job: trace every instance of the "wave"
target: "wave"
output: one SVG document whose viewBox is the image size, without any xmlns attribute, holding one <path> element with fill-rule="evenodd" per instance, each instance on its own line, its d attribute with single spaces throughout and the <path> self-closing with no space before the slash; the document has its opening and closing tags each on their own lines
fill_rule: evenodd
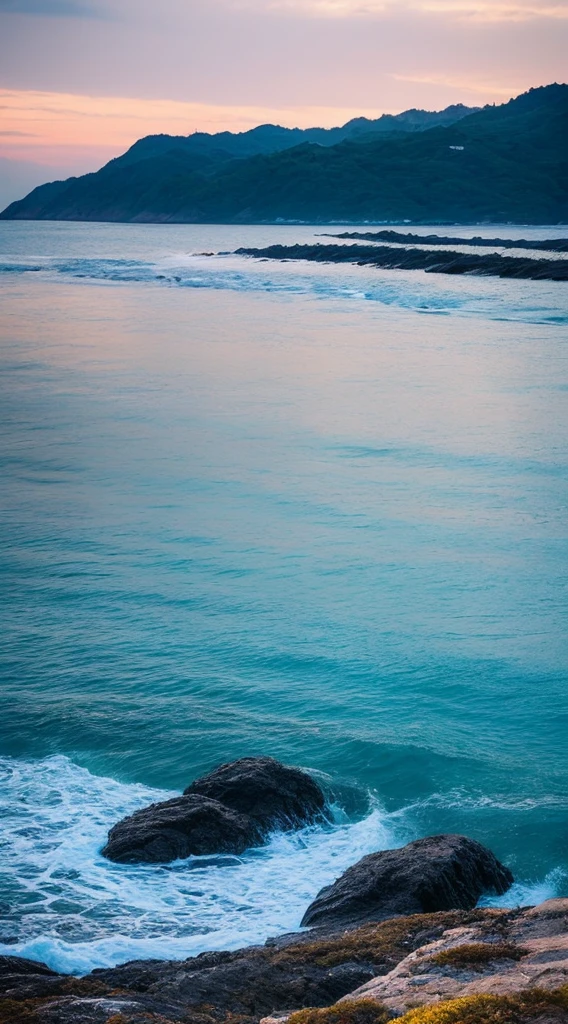
<svg viewBox="0 0 568 1024">
<path fill-rule="evenodd" d="M 198 857 L 164 866 L 112 865 L 99 854 L 108 830 L 119 818 L 150 802 L 171 797 L 172 793 L 94 776 L 64 757 L 58 756 L 35 762 L 0 760 L 4 844 L 1 899 L 13 907 L 4 917 L 0 951 L 40 959 L 59 971 L 80 973 L 138 957 L 186 957 L 217 948 L 229 949 L 263 941 L 271 935 L 297 929 L 305 908 L 321 888 L 366 853 L 397 844 L 386 815 L 377 806 L 361 821 L 349 824 L 340 820 L 331 828 L 310 827 L 292 835 L 275 834 L 267 846 L 239 857 Z"/>
<path fill-rule="evenodd" d="M 58 971 L 80 974 L 135 958 L 185 958 L 212 949 L 232 949 L 265 941 L 269 936 L 296 930 L 307 905 L 319 891 L 360 858 L 373 851 L 402 845 L 416 836 L 412 829 L 413 807 L 387 813 L 375 799 L 362 819 L 350 822 L 338 806 L 333 827 L 308 827 L 295 834 L 274 834 L 267 846 L 238 857 L 195 857 L 169 865 L 116 865 L 99 855 L 109 827 L 123 816 L 153 801 L 168 798 L 173 793 L 93 775 L 64 756 L 30 762 L 0 759 L 1 802 L 4 842 L 0 897 L 4 910 L 0 944 L 0 952 L 42 960 Z M 519 883 L 502 898 L 486 900 L 487 904 L 505 906 L 539 902 L 558 893 L 565 878 L 559 870 L 539 882 Z M 465 798 L 455 793 L 430 799 L 461 800 Z"/>
<path fill-rule="evenodd" d="M 566 881 L 566 872 L 560 868 L 555 868 L 539 881 L 514 883 L 507 893 L 500 897 L 483 897 L 479 902 L 479 906 L 487 906 L 505 908 L 528 906 L 534 906 L 553 898 L 557 897 L 565 885 Z"/>
<path fill-rule="evenodd" d="M 304 264 L 252 259 L 228 253 L 196 254 L 173 256 L 155 261 L 127 259 L 93 258 L 0 261 L 0 275 L 38 275 L 41 279 L 116 284 L 143 284 L 177 288 L 223 290 L 325 299 L 375 303 L 385 306 L 395 306 L 425 315 L 441 316 L 456 315 L 481 317 L 504 322 L 523 322 L 558 326 L 568 323 L 568 313 L 558 309 L 559 292 L 556 284 L 531 282 L 531 290 L 527 291 L 526 282 L 496 281 L 486 278 L 465 277 L 456 282 L 437 279 L 418 271 L 383 271 L 348 265 Z"/>
</svg>

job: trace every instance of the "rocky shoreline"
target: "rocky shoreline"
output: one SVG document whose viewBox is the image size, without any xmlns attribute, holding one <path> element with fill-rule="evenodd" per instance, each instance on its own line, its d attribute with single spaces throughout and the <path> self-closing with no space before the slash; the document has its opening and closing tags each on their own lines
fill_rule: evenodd
<svg viewBox="0 0 568 1024">
<path fill-rule="evenodd" d="M 274 245 L 263 248 L 238 248 L 234 254 L 281 261 L 294 260 L 334 263 L 347 263 L 384 269 L 413 270 L 454 275 L 470 274 L 524 280 L 568 281 L 568 260 L 505 256 L 498 253 L 479 254 L 475 253 L 459 253 L 455 251 L 441 249 L 434 251 L 422 248 L 394 248 L 387 245 L 339 245 L 317 244 Z"/>
<path fill-rule="evenodd" d="M 319 893 L 301 922 L 308 930 L 271 939 L 265 945 L 203 954 L 183 961 L 161 960 L 137 961 L 77 978 L 57 974 L 45 965 L 18 957 L 0 957 L 0 1024 L 258 1024 L 291 1019 L 291 1024 L 382 1024 L 397 1017 L 411 1024 L 552 1024 L 568 1021 L 568 900 L 554 899 L 536 908 L 509 910 L 476 908 L 482 893 L 506 893 L 514 877 L 484 846 L 464 836 L 444 835 L 417 840 L 400 849 L 377 852 L 361 860 Z M 191 785 L 182 797 L 144 809 L 113 828 L 104 855 L 112 855 L 112 834 L 119 828 L 121 860 L 130 837 L 133 841 L 126 860 L 173 859 L 177 851 L 203 842 L 208 830 L 194 808 L 216 803 L 230 815 L 220 819 L 228 831 L 214 830 L 208 843 L 222 847 L 233 841 L 232 814 L 254 823 L 254 840 L 272 828 L 294 829 L 325 816 L 325 797 L 317 782 L 304 772 L 267 758 L 249 758 L 221 767 Z"/>
<path fill-rule="evenodd" d="M 568 252 L 568 238 L 538 240 L 493 238 L 478 236 L 469 237 L 457 236 L 442 236 L 434 234 L 422 235 L 410 232 L 402 232 L 389 229 L 378 231 L 359 231 L 344 232 L 337 234 L 328 234 L 328 237 L 352 240 L 361 240 L 408 245 L 420 245 L 433 246 L 454 245 L 478 247 L 521 249 L 536 251 L 564 253 Z"/>
</svg>

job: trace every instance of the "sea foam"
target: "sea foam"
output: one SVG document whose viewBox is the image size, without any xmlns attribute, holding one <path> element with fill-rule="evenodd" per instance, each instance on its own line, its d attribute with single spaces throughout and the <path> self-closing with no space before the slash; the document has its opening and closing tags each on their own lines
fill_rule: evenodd
<svg viewBox="0 0 568 1024">
<path fill-rule="evenodd" d="M 180 959 L 214 949 L 232 949 L 265 941 L 269 936 L 297 929 L 305 908 L 323 886 L 330 883 L 349 866 L 368 853 L 402 844 L 413 837 L 410 809 L 388 814 L 375 802 L 363 819 L 349 823 L 339 807 L 335 809 L 336 824 L 327 828 L 310 827 L 293 834 L 274 834 L 267 846 L 238 857 L 196 857 L 165 866 L 112 864 L 99 855 L 109 827 L 123 816 L 151 802 L 170 797 L 173 793 L 96 776 L 61 755 L 36 762 L 0 759 L 1 799 L 4 839 L 1 897 L 5 910 L 0 939 L 0 954 L 18 954 L 43 961 L 57 971 L 81 974 L 96 968 L 140 958 Z M 564 879 L 555 871 L 539 883 L 515 885 L 504 897 L 485 900 L 486 904 L 505 906 L 535 903 L 555 895 Z"/>
</svg>

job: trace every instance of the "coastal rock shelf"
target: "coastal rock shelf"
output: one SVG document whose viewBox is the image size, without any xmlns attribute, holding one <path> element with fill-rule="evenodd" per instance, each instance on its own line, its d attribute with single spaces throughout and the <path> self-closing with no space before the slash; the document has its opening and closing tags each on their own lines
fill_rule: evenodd
<svg viewBox="0 0 568 1024">
<path fill-rule="evenodd" d="M 529 280 L 568 281 L 568 260 L 504 256 L 496 253 L 484 254 L 463 254 L 448 250 L 431 251 L 413 248 L 404 249 L 385 246 L 341 245 L 324 244 L 308 245 L 297 244 L 292 246 L 274 245 L 263 248 L 238 248 L 235 254 L 280 261 L 295 260 L 335 263 L 348 263 L 385 269 L 413 270 L 420 269 L 430 273 L 441 273 L 455 275 L 472 274 Z"/>
<path fill-rule="evenodd" d="M 107 859 L 124 863 L 165 863 L 192 855 L 241 854 L 247 849 L 261 845 L 272 830 L 288 831 L 323 820 L 326 803 L 321 787 L 306 772 L 284 765 L 270 757 L 249 757 L 224 765 L 189 785 L 182 796 L 147 807 L 122 820 L 110 830 L 108 841 L 102 852 Z"/>
<path fill-rule="evenodd" d="M 427 235 L 400 232 L 393 230 L 382 230 L 377 232 L 366 232 L 356 231 L 337 234 L 329 234 L 327 237 L 351 240 L 365 240 L 391 244 L 439 246 L 446 245 L 497 248 L 524 249 L 536 251 L 568 253 L 568 238 L 541 240 L 487 238 L 476 236 L 469 238 L 464 237 L 442 236 L 433 234 Z"/>
<path fill-rule="evenodd" d="M 407 957 L 385 977 L 373 979 L 347 997 L 351 1001 L 370 998 L 388 1009 L 390 1015 L 399 1016 L 414 1007 L 445 1000 L 486 995 L 507 996 L 541 987 L 552 990 L 566 986 L 568 981 L 568 900 L 552 900 L 538 907 L 507 917 L 497 911 L 489 912 L 481 922 L 447 930 L 440 939 L 425 945 Z"/>
<path fill-rule="evenodd" d="M 13 957 L 0 958 L 0 1024 L 197 1024 L 257 1024 L 263 1018 L 286 1020 L 292 1013 L 291 1024 L 382 1024 L 413 1009 L 406 1024 L 565 1024 L 568 1019 L 568 900 L 556 899 L 535 908 L 515 910 L 481 909 L 400 917 L 325 936 L 314 932 L 269 941 L 266 945 L 229 952 L 209 953 L 181 962 L 162 960 L 130 963 L 114 969 L 96 971 L 83 979 L 56 975 L 43 965 Z M 430 1008 L 430 1015 L 415 1017 L 422 1006 Z M 433 1006 L 443 1011 L 438 1018 L 431 1015 Z"/>
</svg>

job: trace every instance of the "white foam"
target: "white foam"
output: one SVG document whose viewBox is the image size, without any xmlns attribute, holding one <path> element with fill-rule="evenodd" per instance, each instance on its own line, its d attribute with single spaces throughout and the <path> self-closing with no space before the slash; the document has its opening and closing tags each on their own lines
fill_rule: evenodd
<svg viewBox="0 0 568 1024">
<path fill-rule="evenodd" d="M 304 911 L 320 889 L 369 852 L 401 845 L 415 837 L 408 825 L 420 804 L 388 814 L 376 804 L 362 821 L 349 822 L 338 807 L 333 828 L 310 827 L 294 834 L 275 834 L 267 846 L 239 857 L 193 858 L 163 866 L 114 865 L 99 855 L 109 828 L 123 816 L 154 801 L 169 798 L 173 793 L 94 776 L 62 755 L 35 762 L 0 759 L 0 814 L 3 824 L 3 841 L 0 902 L 11 906 L 0 927 L 0 954 L 17 954 L 44 962 L 57 971 L 80 974 L 133 959 L 180 959 L 214 949 L 232 949 L 265 941 L 270 936 L 298 929 Z M 542 881 L 515 884 L 504 897 L 484 899 L 482 905 L 511 906 L 535 904 L 558 894 L 565 880 L 562 871 L 553 871 Z M 456 792 L 430 798 L 462 809 L 467 798 Z M 501 806 L 481 797 L 476 806 Z"/>
<path fill-rule="evenodd" d="M 505 894 L 499 897 L 484 897 L 479 902 L 479 906 L 487 906 L 507 908 L 513 908 L 525 906 L 535 906 L 545 901 L 558 896 L 566 880 L 566 874 L 562 869 L 556 868 L 547 875 L 543 880 L 523 883 L 514 883 Z"/>
<path fill-rule="evenodd" d="M 319 300 L 367 302 L 436 315 L 455 315 L 556 325 L 566 323 L 566 315 L 558 313 L 558 291 L 555 282 L 532 282 L 529 294 L 525 282 L 472 275 L 456 278 L 416 271 L 383 270 L 344 264 L 337 265 L 294 261 L 260 260 L 228 253 L 213 255 L 175 253 L 155 260 L 90 258 L 81 257 L 65 260 L 43 257 L 27 263 L 20 260 L 0 262 L 0 275 L 10 273 L 32 273 L 43 279 L 115 284 L 143 284 L 180 288 L 258 292 L 284 296 L 302 296 Z"/>
<path fill-rule="evenodd" d="M 38 762 L 0 761 L 0 772 L 4 777 L 0 812 L 3 816 L 5 844 L 1 886 L 17 909 L 3 925 L 4 938 L 18 938 L 0 945 L 0 951 L 42 960 L 58 971 L 82 973 L 135 958 L 183 958 L 206 950 L 260 943 L 271 935 L 297 929 L 305 909 L 318 891 L 366 853 L 397 844 L 386 815 L 377 807 L 364 820 L 353 824 L 339 823 L 331 829 L 309 828 L 290 835 L 276 834 L 266 848 L 236 858 L 194 858 L 167 866 L 112 865 L 99 854 L 109 827 L 126 814 L 153 801 L 170 797 L 171 793 L 96 777 L 61 756 Z"/>
</svg>

